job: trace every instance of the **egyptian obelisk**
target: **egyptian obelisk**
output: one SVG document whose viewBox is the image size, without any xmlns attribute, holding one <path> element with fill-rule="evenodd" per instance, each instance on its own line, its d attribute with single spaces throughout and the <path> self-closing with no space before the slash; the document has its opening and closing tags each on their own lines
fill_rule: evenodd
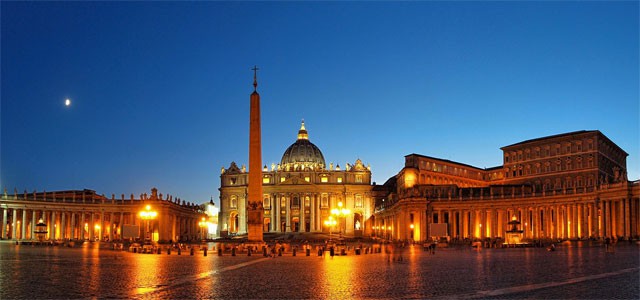
<svg viewBox="0 0 640 300">
<path fill-rule="evenodd" d="M 249 145 L 249 167 L 248 190 L 248 242 L 263 242 L 263 216 L 262 193 L 262 171 L 261 148 L 261 132 L 260 109 L 260 97 L 257 91 L 257 72 L 258 68 L 254 65 L 254 83 L 253 81 L 254 90 L 250 97 L 250 122 Z"/>
</svg>

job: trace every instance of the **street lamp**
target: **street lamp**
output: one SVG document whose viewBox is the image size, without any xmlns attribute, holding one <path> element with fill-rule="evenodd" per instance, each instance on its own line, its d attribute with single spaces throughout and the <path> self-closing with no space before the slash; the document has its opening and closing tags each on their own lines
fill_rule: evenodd
<svg viewBox="0 0 640 300">
<path fill-rule="evenodd" d="M 202 240 L 204 244 L 205 240 L 206 242 L 205 229 L 208 225 L 206 221 L 205 217 L 202 217 L 201 221 L 199 221 L 198 225 L 201 229 Z"/>
<path fill-rule="evenodd" d="M 152 220 L 157 217 L 157 213 L 156 211 L 152 211 L 150 205 L 146 205 L 145 210 L 140 211 L 139 215 L 141 219 L 145 220 L 146 222 L 146 230 L 145 239 L 150 241 L 151 240 L 149 224 L 151 219 Z"/>
<path fill-rule="evenodd" d="M 349 209 L 343 208 L 342 209 L 343 203 L 341 202 L 342 201 L 338 202 L 338 207 L 337 209 L 335 208 L 331 210 L 331 214 L 335 215 L 338 219 L 342 217 L 344 217 L 345 219 L 345 227 L 346 227 L 346 216 L 350 214 L 351 213 Z M 342 234 L 342 222 L 341 224 L 339 233 Z M 346 228 L 345 229 L 346 232 Z"/>
<path fill-rule="evenodd" d="M 331 243 L 332 236 L 332 232 L 331 228 L 337 224 L 336 220 L 331 216 L 330 215 L 328 219 L 324 221 L 324 225 L 329 227 L 330 238 L 329 240 Z"/>
</svg>

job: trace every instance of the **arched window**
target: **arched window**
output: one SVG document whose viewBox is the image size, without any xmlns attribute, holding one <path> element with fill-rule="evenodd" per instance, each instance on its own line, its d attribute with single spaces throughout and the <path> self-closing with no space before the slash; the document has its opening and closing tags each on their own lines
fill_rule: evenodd
<svg viewBox="0 0 640 300">
<path fill-rule="evenodd" d="M 270 199 L 268 195 L 264 195 L 263 203 L 263 207 L 266 209 L 269 209 L 270 207 Z"/>
<path fill-rule="evenodd" d="M 328 195 L 325 193 L 322 194 L 321 202 L 321 206 L 323 207 L 327 207 L 329 206 Z"/>
<path fill-rule="evenodd" d="M 238 196 L 232 195 L 230 199 L 230 207 L 233 208 L 237 208 L 237 197 Z"/>
<path fill-rule="evenodd" d="M 306 207 L 310 207 L 310 198 L 309 196 L 305 196 L 304 201 L 304 206 Z"/>
<path fill-rule="evenodd" d="M 292 199 L 291 206 L 296 207 L 298 207 L 300 204 L 299 198 L 298 196 L 294 196 Z"/>
</svg>

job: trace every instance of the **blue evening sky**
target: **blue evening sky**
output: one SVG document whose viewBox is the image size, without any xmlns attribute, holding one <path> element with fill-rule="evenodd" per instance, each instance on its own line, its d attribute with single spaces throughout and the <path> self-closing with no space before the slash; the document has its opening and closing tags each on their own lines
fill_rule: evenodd
<svg viewBox="0 0 640 300">
<path fill-rule="evenodd" d="M 258 86 L 262 101 L 263 164 L 278 163 L 284 150 L 294 141 L 303 118 L 311 140 L 323 151 L 326 161 L 344 165 L 359 158 L 371 166 L 374 181 L 382 183 L 402 168 L 405 154 L 415 153 L 447 159 L 483 168 L 502 165 L 501 147 L 529 139 L 579 130 L 599 130 L 629 153 L 627 164 L 631 181 L 640 178 L 639 143 L 639 2 L 546 1 L 538 2 L 70 2 L 1 2 L 1 188 L 20 191 L 78 189 L 88 188 L 109 195 L 148 193 L 151 188 L 197 203 L 218 197 L 220 168 L 233 162 L 248 164 L 249 95 L 252 91 L 253 64 L 259 65 Z M 71 98 L 72 106 L 64 107 L 64 99 Z"/>
</svg>

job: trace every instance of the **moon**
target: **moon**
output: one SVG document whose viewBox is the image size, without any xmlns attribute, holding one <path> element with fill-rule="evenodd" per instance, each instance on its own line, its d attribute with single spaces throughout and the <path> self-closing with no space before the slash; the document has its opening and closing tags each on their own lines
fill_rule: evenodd
<svg viewBox="0 0 640 300">
<path fill-rule="evenodd" d="M 65 106 L 67 106 L 67 107 L 71 105 L 71 100 L 67 98 L 65 101 Z"/>
</svg>

